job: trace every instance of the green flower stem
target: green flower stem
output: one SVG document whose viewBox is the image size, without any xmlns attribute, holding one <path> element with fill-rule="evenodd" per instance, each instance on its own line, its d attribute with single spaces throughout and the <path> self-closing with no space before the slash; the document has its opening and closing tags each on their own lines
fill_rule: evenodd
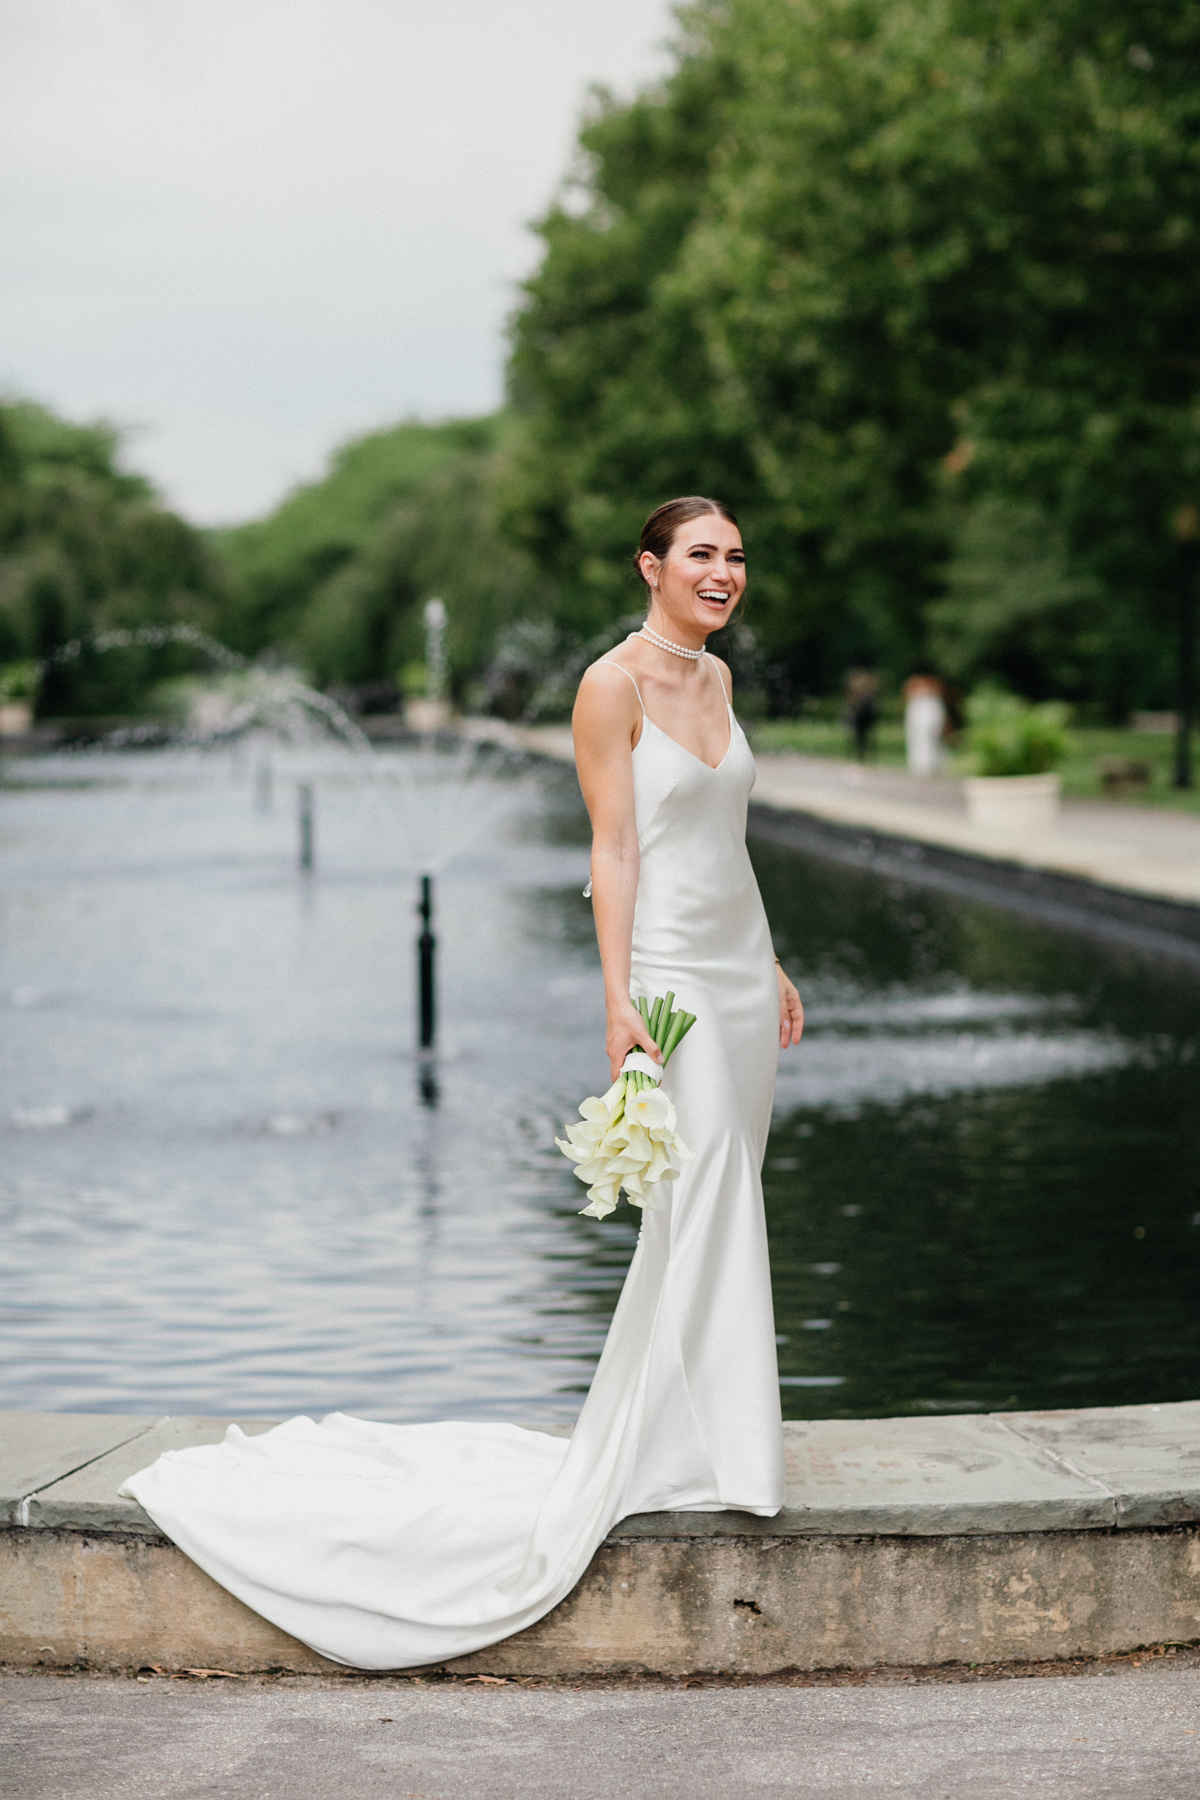
<svg viewBox="0 0 1200 1800">
<path fill-rule="evenodd" d="M 664 996 L 649 1000 L 644 996 L 631 998 L 651 1037 L 662 1053 L 662 1063 L 664 1068 L 670 1056 L 696 1020 L 696 1016 L 685 1011 L 672 1012 L 675 994 L 672 989 Z M 627 1092 L 638 1093 L 651 1084 L 651 1078 L 638 1071 L 630 1071 L 625 1078 Z"/>
<path fill-rule="evenodd" d="M 662 1047 L 664 1066 L 697 1017 L 687 1012 L 679 1012 L 672 1018 L 665 1041 Z"/>
</svg>

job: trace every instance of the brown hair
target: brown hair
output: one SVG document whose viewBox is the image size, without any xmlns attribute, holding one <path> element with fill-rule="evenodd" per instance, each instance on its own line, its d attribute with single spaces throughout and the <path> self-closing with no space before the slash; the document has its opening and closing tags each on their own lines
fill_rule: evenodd
<svg viewBox="0 0 1200 1800">
<path fill-rule="evenodd" d="M 686 496 L 665 502 L 653 511 L 642 528 L 634 564 L 640 579 L 648 587 L 640 567 L 640 557 L 648 552 L 661 561 L 666 557 L 677 534 L 683 525 L 705 515 L 717 515 L 737 527 L 739 521 L 728 505 L 720 500 L 697 496 Z"/>
</svg>

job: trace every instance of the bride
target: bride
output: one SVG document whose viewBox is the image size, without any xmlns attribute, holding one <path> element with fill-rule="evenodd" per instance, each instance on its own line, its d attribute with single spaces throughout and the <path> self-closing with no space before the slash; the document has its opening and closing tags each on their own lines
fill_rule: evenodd
<svg viewBox="0 0 1200 1800">
<path fill-rule="evenodd" d="M 704 649 L 708 635 L 729 621 L 746 587 L 745 557 L 735 517 L 721 502 L 690 496 L 661 505 L 644 525 L 635 564 L 650 598 L 646 624 L 586 672 L 573 714 L 578 773 L 593 826 L 591 886 L 606 995 L 606 1049 L 614 1079 L 631 1048 L 662 1061 L 629 994 L 653 997 L 670 989 L 698 1020 L 663 1075 L 693 1160 L 647 1214 L 591 1389 L 569 1441 L 509 1425 L 460 1423 L 396 1426 L 347 1417 L 296 1418 L 253 1438 L 231 1425 L 221 1444 L 166 1453 L 122 1488 L 203 1569 L 257 1612 L 334 1661 L 366 1670 L 430 1665 L 480 1649 L 535 1623 L 569 1593 L 612 1526 L 631 1513 L 659 1510 L 778 1512 L 783 1500 L 781 1415 L 760 1175 L 773 1096 L 777 1049 L 799 1041 L 804 1020 L 798 994 L 777 962 L 744 839 L 754 760 L 731 708 L 729 670 Z"/>
</svg>

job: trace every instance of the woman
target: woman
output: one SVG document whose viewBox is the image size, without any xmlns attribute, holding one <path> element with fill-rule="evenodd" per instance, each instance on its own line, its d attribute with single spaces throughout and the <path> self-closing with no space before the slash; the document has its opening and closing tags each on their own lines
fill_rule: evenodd
<svg viewBox="0 0 1200 1800">
<path fill-rule="evenodd" d="M 635 1511 L 738 1509 L 772 1516 L 784 1500 L 779 1395 L 759 1172 L 772 1103 L 777 1045 L 798 1042 L 803 1025 L 799 998 L 776 961 L 745 845 L 745 816 L 754 763 L 729 703 L 728 671 L 703 649 L 707 636 L 730 618 L 745 588 L 745 560 L 735 518 L 721 503 L 692 497 L 661 506 L 644 527 L 636 565 L 651 597 L 646 625 L 584 676 L 574 716 L 579 774 L 593 824 L 592 889 L 606 990 L 607 1050 L 613 1076 L 632 1047 L 662 1060 L 629 996 L 672 990 L 698 1021 L 663 1076 L 694 1159 L 646 1218 L 593 1384 L 570 1441 L 499 1424 L 382 1425 L 334 1414 L 319 1424 L 298 1418 L 252 1439 L 231 1426 L 222 1444 L 166 1454 L 123 1487 L 202 1568 L 258 1612 L 333 1660 L 366 1669 L 423 1666 L 480 1649 L 536 1622 L 570 1592 L 613 1524 Z"/>
<path fill-rule="evenodd" d="M 936 775 L 944 758 L 943 743 L 947 721 L 947 714 L 942 684 L 929 664 L 918 664 L 904 685 L 906 758 L 909 772 L 925 779 Z"/>
</svg>

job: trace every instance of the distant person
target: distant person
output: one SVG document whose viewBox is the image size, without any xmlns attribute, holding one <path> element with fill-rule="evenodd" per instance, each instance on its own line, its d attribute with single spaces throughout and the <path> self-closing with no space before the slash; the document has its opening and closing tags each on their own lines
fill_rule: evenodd
<svg viewBox="0 0 1200 1800">
<path fill-rule="evenodd" d="M 942 683 L 929 664 L 918 664 L 904 686 L 905 710 L 904 720 L 907 764 L 910 773 L 928 779 L 936 774 L 944 758 L 943 740 L 947 721 L 947 712 Z"/>
<path fill-rule="evenodd" d="M 878 718 L 879 678 L 870 668 L 856 667 L 848 671 L 845 680 L 845 705 L 844 718 L 854 742 L 855 754 L 860 761 L 866 761 L 871 751 L 871 737 Z"/>
</svg>

